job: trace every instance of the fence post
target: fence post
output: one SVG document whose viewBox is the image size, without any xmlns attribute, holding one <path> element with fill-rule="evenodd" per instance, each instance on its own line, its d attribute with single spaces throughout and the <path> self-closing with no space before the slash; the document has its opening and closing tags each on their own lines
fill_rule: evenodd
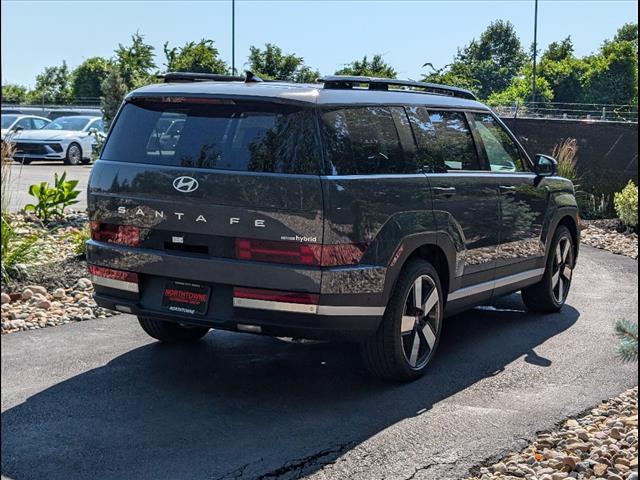
<svg viewBox="0 0 640 480">
<path fill-rule="evenodd" d="M 603 106 L 602 109 L 602 115 L 601 120 L 606 120 L 606 107 Z"/>
</svg>

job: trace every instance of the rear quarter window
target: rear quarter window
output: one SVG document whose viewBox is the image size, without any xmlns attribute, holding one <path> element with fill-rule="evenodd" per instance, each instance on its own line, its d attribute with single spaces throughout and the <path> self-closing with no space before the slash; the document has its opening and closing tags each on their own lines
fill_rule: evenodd
<svg viewBox="0 0 640 480">
<path fill-rule="evenodd" d="M 419 167 L 412 156 L 404 154 L 398 130 L 409 128 L 406 113 L 402 107 L 370 106 L 368 107 L 351 107 L 329 108 L 322 110 L 320 117 L 322 143 L 325 150 L 325 172 L 329 175 L 361 175 L 415 173 L 419 172 Z"/>
<path fill-rule="evenodd" d="M 225 103 L 211 103 L 175 104 L 160 102 L 129 102 L 123 108 L 114 126 L 100 158 L 109 160 L 195 168 L 258 172 L 302 174 L 318 174 L 320 154 L 314 112 L 311 108 L 259 102 L 253 103 L 229 101 Z"/>
</svg>

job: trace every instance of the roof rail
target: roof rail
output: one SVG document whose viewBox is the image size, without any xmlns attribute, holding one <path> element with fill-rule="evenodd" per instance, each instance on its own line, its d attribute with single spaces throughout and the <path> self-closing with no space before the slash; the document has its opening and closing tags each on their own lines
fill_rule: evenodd
<svg viewBox="0 0 640 480">
<path fill-rule="evenodd" d="M 385 91 L 402 91 L 414 93 L 420 93 L 444 95 L 475 100 L 478 99 L 471 91 L 455 87 L 431 83 L 383 78 L 379 78 L 363 76 L 349 76 L 334 75 L 318 78 L 318 82 L 324 83 L 324 88 L 331 89 L 342 89 L 365 88 L 370 90 Z"/>
<path fill-rule="evenodd" d="M 163 78 L 165 83 L 194 82 L 208 81 L 231 82 L 235 81 L 244 82 L 246 77 L 219 74 L 186 72 L 169 72 L 158 77 Z"/>
</svg>

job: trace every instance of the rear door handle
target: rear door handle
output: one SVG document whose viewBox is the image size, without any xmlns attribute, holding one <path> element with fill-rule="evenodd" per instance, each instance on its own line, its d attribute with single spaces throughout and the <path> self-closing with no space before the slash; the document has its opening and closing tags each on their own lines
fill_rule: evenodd
<svg viewBox="0 0 640 480">
<path fill-rule="evenodd" d="M 499 186 L 500 193 L 507 195 L 511 194 L 512 195 L 516 193 L 517 189 L 515 186 L 508 186 L 503 185 Z"/>
<path fill-rule="evenodd" d="M 452 196 L 456 194 L 456 188 L 454 187 L 433 187 L 434 192 L 436 196 L 448 196 L 446 197 Z"/>
</svg>

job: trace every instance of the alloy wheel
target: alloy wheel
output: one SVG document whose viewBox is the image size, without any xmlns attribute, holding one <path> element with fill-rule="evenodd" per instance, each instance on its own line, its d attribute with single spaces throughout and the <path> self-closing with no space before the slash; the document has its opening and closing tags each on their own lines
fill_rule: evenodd
<svg viewBox="0 0 640 480">
<path fill-rule="evenodd" d="M 421 369 L 430 359 L 435 348 L 440 328 L 440 299 L 438 289 L 433 279 L 427 275 L 420 275 L 414 282 L 406 297 L 401 324 L 402 346 L 405 359 L 412 369 Z"/>
<path fill-rule="evenodd" d="M 68 155 L 69 159 L 72 164 L 76 164 L 81 161 L 81 155 L 80 148 L 76 145 L 71 145 L 68 151 Z"/>
<path fill-rule="evenodd" d="M 572 277 L 573 265 L 573 257 L 571 240 L 566 237 L 561 237 L 556 247 L 553 264 L 552 277 L 552 290 L 554 298 L 558 304 L 563 304 L 568 294 Z"/>
</svg>

